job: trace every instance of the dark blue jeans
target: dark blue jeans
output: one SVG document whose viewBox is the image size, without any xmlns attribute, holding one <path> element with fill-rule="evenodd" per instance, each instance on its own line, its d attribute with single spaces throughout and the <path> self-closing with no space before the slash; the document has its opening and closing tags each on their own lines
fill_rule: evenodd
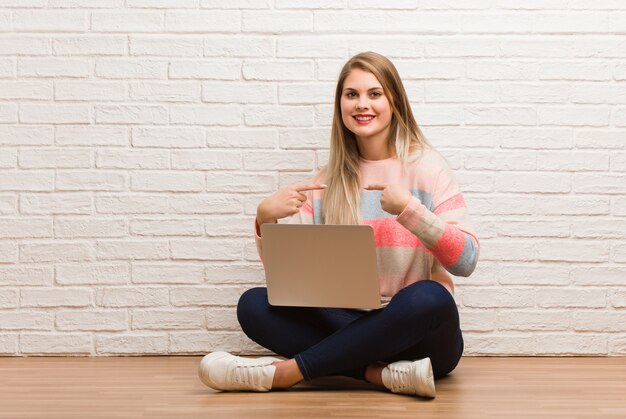
<svg viewBox="0 0 626 419">
<path fill-rule="evenodd" d="M 401 360 L 414 360 L 430 357 L 435 378 L 439 378 L 451 372 L 459 362 L 464 347 L 457 308 L 453 297 L 443 285 L 431 280 L 421 280 L 401 289 L 384 308 L 368 311 L 348 309 L 271 306 L 268 302 L 267 291 L 264 287 L 252 288 L 243 293 L 238 302 L 237 313 L 238 319 L 244 333 L 255 342 L 281 356 L 295 359 L 303 376 L 306 380 L 329 375 L 342 375 L 364 380 L 366 366 L 377 361 L 390 362 Z"/>
</svg>

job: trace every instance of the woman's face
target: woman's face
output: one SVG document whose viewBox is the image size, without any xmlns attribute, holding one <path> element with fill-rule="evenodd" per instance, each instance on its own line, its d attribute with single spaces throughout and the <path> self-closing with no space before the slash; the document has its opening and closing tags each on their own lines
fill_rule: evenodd
<svg viewBox="0 0 626 419">
<path fill-rule="evenodd" d="M 353 132 L 359 141 L 365 144 L 379 140 L 386 141 L 392 117 L 392 113 L 389 101 L 385 95 L 381 85 L 378 80 L 372 73 L 357 69 L 353 69 L 345 80 L 340 103 L 343 122 L 348 129 Z"/>
</svg>

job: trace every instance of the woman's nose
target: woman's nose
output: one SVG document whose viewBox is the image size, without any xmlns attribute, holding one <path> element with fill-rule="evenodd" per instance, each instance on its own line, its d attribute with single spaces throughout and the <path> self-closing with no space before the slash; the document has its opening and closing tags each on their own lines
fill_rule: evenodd
<svg viewBox="0 0 626 419">
<path fill-rule="evenodd" d="M 367 99 L 359 99 L 357 103 L 357 109 L 366 109 L 368 106 Z"/>
</svg>

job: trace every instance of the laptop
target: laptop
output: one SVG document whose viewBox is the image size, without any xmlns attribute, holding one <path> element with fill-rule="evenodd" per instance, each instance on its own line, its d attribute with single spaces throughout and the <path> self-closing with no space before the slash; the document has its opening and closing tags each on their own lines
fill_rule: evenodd
<svg viewBox="0 0 626 419">
<path fill-rule="evenodd" d="M 305 224 L 282 224 L 266 223 L 261 226 L 262 249 L 269 303 L 276 306 L 289 306 L 370 309 L 376 309 L 381 307 L 376 251 L 373 228 L 368 225 L 327 225 Z"/>
</svg>

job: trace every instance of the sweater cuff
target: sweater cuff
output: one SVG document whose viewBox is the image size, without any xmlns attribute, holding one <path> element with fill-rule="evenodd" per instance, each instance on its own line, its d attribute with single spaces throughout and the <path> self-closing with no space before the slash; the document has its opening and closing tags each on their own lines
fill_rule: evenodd
<svg viewBox="0 0 626 419">
<path fill-rule="evenodd" d="M 446 222 L 430 211 L 418 200 L 415 196 L 402 213 L 398 216 L 397 221 L 402 225 L 409 230 L 419 238 L 426 248 L 430 249 L 435 245 L 444 233 L 446 226 Z"/>
<path fill-rule="evenodd" d="M 419 199 L 413 196 L 407 205 L 401 213 L 397 216 L 396 220 L 405 227 L 410 230 L 413 231 L 415 227 L 423 218 L 426 207 L 421 203 Z"/>
</svg>

